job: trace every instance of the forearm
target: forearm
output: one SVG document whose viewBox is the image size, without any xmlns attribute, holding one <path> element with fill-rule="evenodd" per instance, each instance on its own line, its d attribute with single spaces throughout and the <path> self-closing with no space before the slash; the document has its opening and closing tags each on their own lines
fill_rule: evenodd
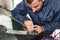
<svg viewBox="0 0 60 40">
<path fill-rule="evenodd" d="M 56 30 L 54 29 L 59 29 L 60 27 L 60 26 L 59 22 L 55 22 L 57 21 L 53 22 L 52 22 L 44 25 L 44 30 L 47 31 L 51 31 L 49 32 Z"/>
</svg>

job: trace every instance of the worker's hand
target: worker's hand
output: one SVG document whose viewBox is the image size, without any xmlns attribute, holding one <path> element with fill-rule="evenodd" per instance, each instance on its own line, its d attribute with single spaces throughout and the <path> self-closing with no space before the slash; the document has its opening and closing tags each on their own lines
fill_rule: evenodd
<svg viewBox="0 0 60 40">
<path fill-rule="evenodd" d="M 38 30 L 38 33 L 44 32 L 44 30 L 43 26 L 35 25 L 35 28 L 34 28 L 37 32 Z"/>
<path fill-rule="evenodd" d="M 28 20 L 24 22 L 25 26 L 26 26 L 27 30 L 29 33 L 30 35 L 33 30 L 34 30 L 34 26 L 32 21 L 30 20 Z"/>
</svg>

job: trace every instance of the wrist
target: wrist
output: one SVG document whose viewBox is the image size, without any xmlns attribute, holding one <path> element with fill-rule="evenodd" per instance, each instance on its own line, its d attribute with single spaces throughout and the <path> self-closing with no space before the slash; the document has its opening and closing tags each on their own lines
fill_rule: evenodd
<svg viewBox="0 0 60 40">
<path fill-rule="evenodd" d="M 26 20 L 25 19 L 24 24 L 33 23 L 31 20 Z"/>
</svg>

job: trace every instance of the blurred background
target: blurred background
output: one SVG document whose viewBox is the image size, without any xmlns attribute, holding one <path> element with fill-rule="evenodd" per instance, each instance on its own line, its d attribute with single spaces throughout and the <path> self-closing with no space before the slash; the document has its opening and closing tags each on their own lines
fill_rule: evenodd
<svg viewBox="0 0 60 40">
<path fill-rule="evenodd" d="M 16 6 L 16 5 L 22 1 L 23 0 L 0 0 L 0 7 L 1 5 L 4 9 L 5 8 L 9 10 L 13 10 Z"/>
<path fill-rule="evenodd" d="M 0 0 L 0 7 L 10 10 L 10 11 L 13 10 L 17 6 L 18 3 L 20 3 L 22 0 Z M 6 10 L 3 10 L 0 8 L 0 26 L 1 24 L 7 27 L 7 28 L 11 28 L 12 27 L 11 18 L 8 17 L 4 15 L 1 15 L 1 13 L 7 13 Z M 12 35 L 12 34 L 6 34 L 3 39 L 3 34 L 2 35 L 0 35 L 0 40 L 17 40 L 17 38 L 15 37 L 15 35 Z M 21 37 L 20 37 L 21 38 Z M 22 40 L 22 39 L 21 40 Z"/>
</svg>

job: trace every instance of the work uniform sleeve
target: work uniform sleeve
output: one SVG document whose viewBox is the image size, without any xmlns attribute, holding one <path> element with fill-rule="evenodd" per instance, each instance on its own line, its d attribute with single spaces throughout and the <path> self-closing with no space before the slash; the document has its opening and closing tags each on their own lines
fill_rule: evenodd
<svg viewBox="0 0 60 40">
<path fill-rule="evenodd" d="M 16 19 L 23 23 L 26 19 L 27 12 L 26 14 L 25 9 L 23 2 L 22 2 L 18 4 L 15 9 L 10 12 L 12 12 L 12 16 Z"/>
</svg>

